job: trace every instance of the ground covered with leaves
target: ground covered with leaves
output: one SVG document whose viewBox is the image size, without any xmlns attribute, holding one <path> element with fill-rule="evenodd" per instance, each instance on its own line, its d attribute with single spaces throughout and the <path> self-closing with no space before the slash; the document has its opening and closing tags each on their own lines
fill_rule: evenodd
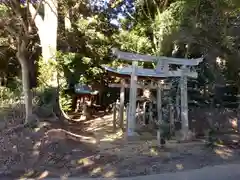
<svg viewBox="0 0 240 180">
<path fill-rule="evenodd" d="M 87 121 L 81 121 L 60 123 L 56 122 L 52 123 L 43 120 L 35 127 L 24 127 L 20 125 L 21 121 L 16 119 L 13 121 L 2 122 L 1 128 L 0 149 L 0 166 L 1 178 L 10 179 L 14 179 L 20 177 L 32 177 L 36 178 L 53 177 L 67 177 L 71 176 L 84 177 L 125 177 L 179 171 L 201 168 L 205 166 L 209 166 L 227 163 L 236 163 L 240 162 L 240 150 L 226 147 L 224 146 L 212 148 L 207 147 L 204 143 L 198 141 L 189 143 L 180 144 L 173 141 L 168 142 L 165 148 L 158 148 L 155 141 L 150 138 L 144 140 L 126 141 L 124 135 L 121 131 L 112 132 L 112 116 L 108 115 Z"/>
</svg>

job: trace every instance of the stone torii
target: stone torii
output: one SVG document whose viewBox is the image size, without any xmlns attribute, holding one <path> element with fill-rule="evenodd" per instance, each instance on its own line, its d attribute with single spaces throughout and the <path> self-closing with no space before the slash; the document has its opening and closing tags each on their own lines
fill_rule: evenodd
<svg viewBox="0 0 240 180">
<path fill-rule="evenodd" d="M 159 56 L 144 55 L 135 53 L 124 52 L 114 48 L 112 49 L 113 55 L 120 59 L 128 61 L 132 61 L 132 66 L 117 69 L 113 69 L 106 66 L 104 68 L 109 71 L 124 75 L 129 75 L 131 78 L 130 86 L 129 109 L 127 119 L 128 123 L 128 127 L 127 136 L 134 136 L 135 124 L 136 104 L 136 100 L 137 84 L 138 76 L 142 76 L 146 77 L 155 78 L 177 77 L 181 77 L 180 81 L 181 97 L 181 119 L 183 134 L 186 135 L 189 129 L 188 116 L 188 109 L 187 86 L 187 77 L 197 78 L 197 72 L 189 70 L 191 66 L 196 66 L 203 61 L 203 58 L 194 59 L 178 58 Z M 162 104 L 161 99 L 161 93 L 162 85 L 160 79 L 157 84 L 157 101 L 158 119 L 161 123 L 162 119 L 161 108 Z M 155 69 L 146 69 L 138 67 L 138 61 L 145 62 L 157 62 L 157 65 Z M 169 71 L 169 64 L 179 65 L 182 67 L 176 71 Z M 121 94 L 124 90 L 125 85 L 123 80 L 121 81 L 122 85 L 121 90 Z M 120 108 L 120 117 L 122 112 Z M 121 99 L 122 95 L 120 95 L 120 103 Z"/>
</svg>

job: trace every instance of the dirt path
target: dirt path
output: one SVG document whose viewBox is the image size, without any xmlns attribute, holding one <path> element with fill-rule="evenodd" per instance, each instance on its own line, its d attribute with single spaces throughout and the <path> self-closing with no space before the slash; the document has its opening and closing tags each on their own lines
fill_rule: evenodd
<svg viewBox="0 0 240 180">
<path fill-rule="evenodd" d="M 165 149 L 159 149 L 156 145 L 156 140 L 141 140 L 129 142 L 125 140 L 124 135 L 121 131 L 113 132 L 112 125 L 112 115 L 105 116 L 86 121 L 66 123 L 61 125 L 57 125 L 42 123 L 36 129 L 27 129 L 9 134 L 6 134 L 5 130 L 1 132 L 1 141 L 0 170 L 3 175 L 11 174 L 15 177 L 56 177 L 63 176 L 67 177 L 71 176 L 84 177 L 125 177 L 152 174 L 169 172 L 182 171 L 190 169 L 197 169 L 202 167 L 235 162 L 240 162 L 240 150 L 232 149 L 225 147 L 220 147 L 213 149 L 206 148 L 202 142 L 196 142 L 180 144 L 173 141 L 168 142 Z M 59 130 L 52 130 L 57 128 Z"/>
<path fill-rule="evenodd" d="M 149 179 L 154 180 L 187 180 L 185 179 L 194 180 L 215 180 L 213 179 L 222 180 L 239 180 L 240 174 L 240 164 L 229 164 L 227 165 L 217 165 L 217 166 L 201 168 L 202 169 L 189 170 L 182 172 L 157 174 L 145 176 L 139 176 L 127 178 L 117 178 L 120 180 L 145 180 Z M 70 178 L 67 179 L 71 180 L 93 180 L 90 178 L 83 178 L 74 177 Z M 48 178 L 45 180 L 58 180 L 58 178 Z M 106 178 L 98 178 L 98 180 L 106 180 Z"/>
</svg>

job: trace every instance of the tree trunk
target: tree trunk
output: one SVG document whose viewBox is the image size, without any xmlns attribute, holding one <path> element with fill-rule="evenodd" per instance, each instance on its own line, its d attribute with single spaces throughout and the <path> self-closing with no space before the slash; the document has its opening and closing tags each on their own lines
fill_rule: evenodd
<svg viewBox="0 0 240 180">
<path fill-rule="evenodd" d="M 44 8 L 44 17 L 42 18 L 41 16 L 33 6 L 34 5 L 30 4 L 29 9 L 30 12 L 38 29 L 38 34 L 39 36 L 42 49 L 42 53 L 43 61 L 49 67 L 50 67 L 49 71 L 51 71 L 51 77 L 48 78 L 45 83 L 50 87 L 51 87 L 55 90 L 53 95 L 52 96 L 53 101 L 54 99 L 53 109 L 54 113 L 59 117 L 63 114 L 64 114 L 61 110 L 61 108 L 59 102 L 59 89 L 58 76 L 57 65 L 56 59 L 57 51 L 57 40 L 58 18 L 58 1 L 56 0 L 46 0 L 43 2 Z M 51 68 L 51 66 L 50 63 L 51 63 L 55 64 Z"/>
<path fill-rule="evenodd" d="M 20 42 L 17 54 L 17 57 L 19 61 L 21 66 L 22 78 L 23 89 L 24 97 L 25 110 L 26 116 L 25 123 L 28 123 L 29 121 L 29 119 L 32 114 L 32 96 L 30 88 L 29 66 L 28 65 L 25 52 L 26 52 L 26 49 L 25 42 L 21 41 L 23 42 Z"/>
<path fill-rule="evenodd" d="M 39 36 L 42 48 L 42 53 L 43 61 L 46 63 L 50 63 L 51 61 L 54 63 L 56 62 L 57 46 L 57 36 L 58 20 L 58 16 L 57 11 L 58 5 L 57 0 L 45 0 L 44 5 L 44 17 L 43 22 L 42 22 L 40 27 L 38 27 L 39 31 Z M 58 86 L 57 75 L 57 69 L 52 69 L 52 76 L 48 83 L 48 85 L 56 88 Z"/>
<path fill-rule="evenodd" d="M 46 63 L 47 62 L 50 60 L 56 60 L 57 44 L 57 38 L 58 18 L 58 14 L 57 9 L 58 11 L 58 5 L 57 0 L 46 0 L 44 4 L 44 18 L 42 26 L 40 29 L 39 34 L 41 42 L 42 48 L 42 53 L 43 59 Z"/>
<path fill-rule="evenodd" d="M 56 66 L 57 45 L 57 39 L 58 19 L 58 4 L 57 0 L 46 0 L 44 3 L 44 17 L 43 21 L 42 26 L 39 30 L 39 35 L 41 43 L 42 49 L 42 54 L 43 60 L 46 64 L 53 62 Z M 53 108 L 54 113 L 59 117 L 60 115 L 61 117 L 61 112 L 59 104 L 59 91 L 58 76 L 57 67 L 55 67 L 51 69 L 52 76 L 47 82 L 47 84 L 55 90 L 53 95 L 52 97 L 54 101 Z"/>
</svg>

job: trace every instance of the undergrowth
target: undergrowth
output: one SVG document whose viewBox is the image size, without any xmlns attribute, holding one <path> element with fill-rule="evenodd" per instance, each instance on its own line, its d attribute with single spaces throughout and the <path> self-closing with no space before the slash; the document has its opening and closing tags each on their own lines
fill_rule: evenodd
<svg viewBox="0 0 240 180">
<path fill-rule="evenodd" d="M 16 111 L 22 115 L 20 117 L 24 119 L 25 115 L 24 102 L 24 97 L 22 93 L 20 88 L 14 90 L 10 88 L 4 87 L 0 87 L 0 121 L 5 120 L 12 120 L 14 112 Z M 32 90 L 33 100 L 33 113 L 40 117 L 48 117 L 52 115 L 54 106 L 56 103 L 56 99 L 54 95 L 54 92 L 56 96 L 56 94 L 55 89 L 51 88 L 42 88 L 38 87 L 38 88 Z M 71 110 L 71 96 L 63 91 L 60 91 L 60 95 L 59 99 L 61 108 L 64 111 L 69 111 L 70 108 Z"/>
<path fill-rule="evenodd" d="M 0 105 L 1 109 L 3 107 L 8 107 L 8 106 L 16 103 L 17 102 L 21 101 L 22 97 L 21 99 L 21 90 L 19 89 L 12 90 L 12 89 L 5 87 L 0 87 Z"/>
</svg>

